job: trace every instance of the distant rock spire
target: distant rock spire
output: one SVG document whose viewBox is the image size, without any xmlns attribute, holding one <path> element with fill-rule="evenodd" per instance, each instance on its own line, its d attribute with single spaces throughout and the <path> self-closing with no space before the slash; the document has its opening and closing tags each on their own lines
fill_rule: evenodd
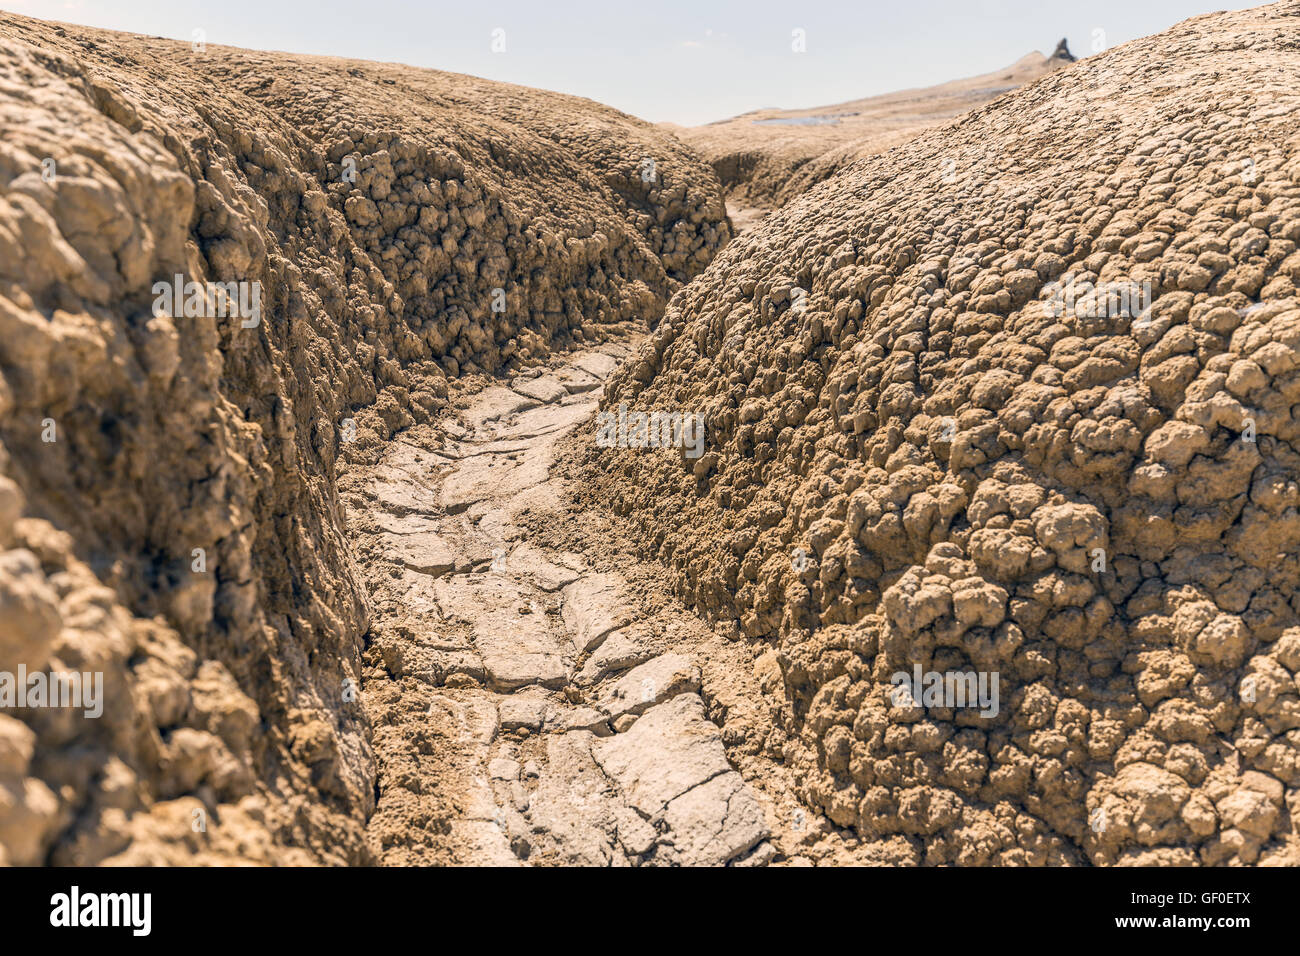
<svg viewBox="0 0 1300 956">
<path fill-rule="evenodd" d="M 1067 38 L 1062 38 L 1058 43 L 1050 59 L 1061 59 L 1066 61 L 1073 62 L 1077 59 L 1070 51 L 1068 47 Z"/>
</svg>

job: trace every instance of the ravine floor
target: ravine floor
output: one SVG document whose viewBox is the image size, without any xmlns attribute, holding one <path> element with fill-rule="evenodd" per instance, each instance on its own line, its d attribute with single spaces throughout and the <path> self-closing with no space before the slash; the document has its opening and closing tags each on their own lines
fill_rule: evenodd
<svg viewBox="0 0 1300 956">
<path fill-rule="evenodd" d="M 594 417 L 605 379 L 630 352 L 631 341 L 569 354 L 546 370 L 482 389 L 442 428 L 403 432 L 357 486 L 364 489 L 349 523 L 375 608 L 362 698 L 373 721 L 379 800 L 369 828 L 384 864 L 762 865 L 772 861 L 811 862 L 798 848 L 826 835 L 827 825 L 801 811 L 774 753 L 779 753 L 778 706 L 762 689 L 774 687 L 774 654 L 712 628 L 667 595 L 660 568 L 637 561 L 608 540 L 618 536 L 606 517 L 585 511 L 556 463 L 575 442 L 594 440 Z"/>
</svg>

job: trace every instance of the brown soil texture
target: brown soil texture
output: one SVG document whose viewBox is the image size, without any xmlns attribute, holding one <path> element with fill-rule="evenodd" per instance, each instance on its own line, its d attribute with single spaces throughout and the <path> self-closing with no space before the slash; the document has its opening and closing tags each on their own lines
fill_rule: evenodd
<svg viewBox="0 0 1300 956">
<path fill-rule="evenodd" d="M 839 826 L 854 829 L 881 861 L 914 864 L 1300 864 L 1300 511 L 1300 250 L 1300 3 L 1199 17 L 1050 75 L 943 129 L 856 164 L 784 207 L 726 249 L 670 306 L 648 342 L 609 382 L 603 406 L 704 414 L 707 452 L 697 461 L 624 449 L 588 450 L 590 492 L 627 519 L 691 606 L 778 648 L 786 733 L 766 745 L 798 774 L 800 795 Z M 892 695 L 891 674 L 922 670 L 1000 673 L 1000 711 L 990 718 L 960 707 L 912 706 Z M 1150 288 L 1152 303 L 1088 293 L 1087 283 Z M 1051 283 L 1071 282 L 1078 299 L 1055 310 Z"/>
<path fill-rule="evenodd" d="M 860 159 L 883 153 L 938 125 L 947 123 L 1011 90 L 1071 64 L 1073 59 L 1067 51 L 1046 56 L 1034 51 L 1003 69 L 926 88 L 901 91 L 822 107 L 798 109 L 762 109 L 694 128 L 664 124 L 708 159 L 722 181 L 730 201 L 743 219 L 746 210 L 768 210 L 781 206 Z"/>
<path fill-rule="evenodd" d="M 652 319 L 730 237 L 719 185 L 711 169 L 665 132 L 590 101 L 399 65 L 244 51 L 0 16 L 0 670 L 104 672 L 104 715 L 94 720 L 63 707 L 0 713 L 0 862 L 69 864 L 218 862 L 357 863 L 374 859 L 363 833 L 377 793 L 369 721 L 355 702 L 371 602 L 353 560 L 335 480 L 344 457 L 373 460 L 396 431 L 435 419 L 460 378 L 536 365 L 551 349 L 600 339 L 607 325 Z M 197 282 L 261 282 L 261 321 L 161 314 L 151 287 L 176 275 Z"/>
<path fill-rule="evenodd" d="M 751 866 L 842 857 L 848 848 L 800 808 L 785 770 L 760 752 L 780 697 L 762 689 L 777 669 L 768 648 L 738 640 L 734 628 L 712 628 L 673 598 L 658 564 L 635 559 L 622 522 L 574 491 L 604 381 L 645 332 L 630 327 L 622 338 L 572 352 L 474 393 L 459 394 L 441 428 L 411 428 L 371 467 L 350 468 L 339 484 L 353 520 L 355 552 L 373 597 L 372 638 L 365 652 L 361 704 L 373 720 L 378 802 L 367 829 L 384 865 Z"/>
</svg>

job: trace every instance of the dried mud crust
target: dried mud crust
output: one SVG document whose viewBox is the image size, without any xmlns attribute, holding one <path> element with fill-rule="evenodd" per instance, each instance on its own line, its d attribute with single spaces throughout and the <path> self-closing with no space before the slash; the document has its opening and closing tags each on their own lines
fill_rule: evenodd
<svg viewBox="0 0 1300 956">
<path fill-rule="evenodd" d="M 925 864 L 1113 864 L 1294 865 L 1300 862 L 1300 613 L 1300 421 L 1300 100 L 1295 85 L 1300 4 L 1201 17 L 1044 78 L 944 130 L 855 165 L 776 213 L 733 244 L 673 302 L 648 343 L 608 383 L 605 404 L 704 414 L 707 452 L 695 463 L 618 450 L 588 449 L 586 492 L 626 519 L 689 605 L 779 646 L 785 737 L 768 745 L 800 779 L 800 795 L 886 862 Z M 895 706 L 890 676 L 913 668 L 1000 673 L 1000 713 Z M 1084 282 L 1151 286 L 1150 308 L 1088 307 Z M 1082 300 L 1057 316 L 1048 286 L 1071 275 Z"/>
<path fill-rule="evenodd" d="M 585 100 L 403 66 L 254 52 L 0 16 L 0 667 L 104 672 L 106 712 L 96 721 L 53 708 L 0 714 L 0 863 L 366 862 L 364 822 L 373 809 L 375 764 L 364 712 L 346 705 L 357 681 L 370 604 L 350 554 L 334 480 L 340 456 L 374 457 L 397 430 L 433 420 L 446 406 L 449 382 L 535 363 L 554 347 L 600 339 L 602 325 L 656 319 L 669 295 L 701 269 L 729 235 L 716 177 L 685 146 L 649 125 Z M 261 323 L 154 315 L 154 282 L 261 282 Z"/>
<path fill-rule="evenodd" d="M 361 701 L 374 723 L 379 800 L 368 830 L 374 853 L 383 864 L 760 865 L 826 859 L 852 845 L 799 806 L 785 770 L 760 753 L 773 725 L 774 654 L 710 627 L 667 594 L 658 565 L 637 561 L 615 522 L 574 496 L 567 474 L 583 447 L 592 443 L 603 380 L 638 340 L 619 339 L 514 378 L 454 394 L 457 413 L 438 427 L 405 431 L 374 466 L 351 469 L 342 481 L 374 609 Z"/>
</svg>

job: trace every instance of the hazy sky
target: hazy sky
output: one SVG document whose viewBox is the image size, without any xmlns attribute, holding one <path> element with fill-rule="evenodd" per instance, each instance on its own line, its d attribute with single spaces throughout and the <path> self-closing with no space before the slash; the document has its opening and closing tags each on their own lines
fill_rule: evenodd
<svg viewBox="0 0 1300 956">
<path fill-rule="evenodd" d="M 0 0 L 0 8 L 37 17 L 188 40 L 195 29 L 204 29 L 208 43 L 392 61 L 466 73 L 586 96 L 649 120 L 698 124 L 762 107 L 810 107 L 992 71 L 1035 49 L 1047 53 L 1063 35 L 1077 57 L 1093 52 L 1095 31 L 1103 31 L 1106 47 L 1160 31 L 1194 14 L 1253 5 L 1207 0 L 985 0 L 734 0 L 442 0 L 423 2 L 369 0 Z M 792 51 L 792 30 L 804 30 L 806 53 Z M 504 39 L 504 52 L 492 51 L 494 30 L 499 41 Z"/>
</svg>

